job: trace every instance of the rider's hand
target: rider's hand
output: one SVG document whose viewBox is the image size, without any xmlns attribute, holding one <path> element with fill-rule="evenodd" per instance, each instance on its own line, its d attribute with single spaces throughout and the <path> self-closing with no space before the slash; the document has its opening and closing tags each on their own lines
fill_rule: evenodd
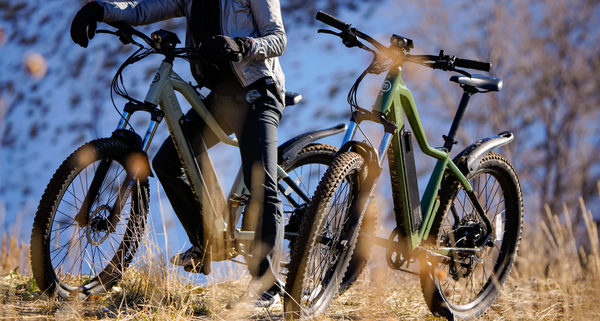
<svg viewBox="0 0 600 321">
<path fill-rule="evenodd" d="M 74 42 L 85 48 L 88 46 L 88 38 L 91 39 L 94 37 L 97 25 L 97 22 L 102 20 L 104 16 L 104 9 L 98 2 L 90 2 L 81 8 L 72 21 L 70 33 Z"/>
<path fill-rule="evenodd" d="M 245 55 L 249 48 L 251 41 L 243 38 L 233 38 L 222 35 L 217 35 L 209 38 L 204 41 L 199 49 L 203 60 L 215 63 L 217 62 L 228 61 L 232 55 L 240 54 Z"/>
</svg>

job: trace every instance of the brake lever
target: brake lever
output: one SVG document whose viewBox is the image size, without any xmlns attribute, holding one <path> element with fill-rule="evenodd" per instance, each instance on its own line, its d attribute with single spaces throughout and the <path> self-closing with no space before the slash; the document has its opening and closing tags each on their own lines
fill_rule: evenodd
<svg viewBox="0 0 600 321">
<path fill-rule="evenodd" d="M 108 30 L 101 29 L 97 29 L 99 30 L 96 30 L 96 34 L 107 34 L 116 35 L 116 32 Z"/>
<path fill-rule="evenodd" d="M 336 36 L 341 37 L 341 33 L 338 33 L 331 30 L 325 29 L 318 29 L 318 31 L 316 32 L 320 33 L 331 34 Z"/>
<path fill-rule="evenodd" d="M 125 27 L 118 29 L 115 34 L 118 36 L 120 41 L 124 44 L 136 44 L 136 43 L 133 39 L 131 29 L 133 28 L 130 26 L 125 26 Z"/>
<path fill-rule="evenodd" d="M 135 45 L 141 48 L 145 48 L 143 46 L 137 42 L 133 40 L 132 35 L 131 33 L 124 32 L 124 30 L 120 29 L 115 32 L 115 31 L 106 30 L 102 29 L 95 30 L 97 34 L 109 34 L 114 35 L 119 37 L 119 39 L 124 45 L 131 44 Z"/>
<path fill-rule="evenodd" d="M 356 47 L 363 49 L 367 48 L 363 43 L 358 40 L 358 37 L 354 31 L 352 26 L 348 25 L 347 29 L 338 33 L 331 30 L 325 29 L 318 29 L 317 33 L 322 33 L 329 34 L 337 36 L 341 38 L 344 45 L 349 48 Z"/>
<path fill-rule="evenodd" d="M 355 32 L 356 29 L 351 26 L 353 25 L 348 25 L 345 30 L 342 31 L 341 34 L 342 41 L 345 46 L 349 48 L 356 47 L 363 49 L 366 47 L 363 43 L 358 40 L 358 36 Z"/>
</svg>

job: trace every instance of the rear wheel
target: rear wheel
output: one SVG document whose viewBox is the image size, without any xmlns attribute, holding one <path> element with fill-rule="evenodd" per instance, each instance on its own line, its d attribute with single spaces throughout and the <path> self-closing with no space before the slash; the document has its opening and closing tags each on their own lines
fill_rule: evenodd
<svg viewBox="0 0 600 321">
<path fill-rule="evenodd" d="M 362 156 L 348 151 L 336 157 L 319 184 L 312 202 L 302 222 L 295 245 L 293 249 L 286 289 L 285 312 L 288 319 L 323 314 L 332 300 L 339 292 L 339 286 L 343 279 L 357 242 L 360 221 L 356 222 L 352 216 L 361 188 L 362 181 L 361 177 L 363 162 Z"/>
<path fill-rule="evenodd" d="M 491 237 L 487 243 L 480 245 L 486 228 L 484 223 L 462 187 L 454 177 L 448 175 L 442 184 L 440 195 L 441 204 L 433 224 L 428 243 L 440 252 L 447 252 L 450 259 L 450 263 L 428 262 L 424 260 L 421 265 L 421 284 L 426 301 L 432 313 L 448 317 L 452 315 L 461 319 L 473 319 L 483 314 L 495 302 L 512 269 L 521 238 L 523 214 L 522 195 L 520 184 L 514 168 L 504 157 L 494 153 L 490 153 L 481 160 L 479 170 L 469 177 L 470 183 L 492 226 Z"/>
<path fill-rule="evenodd" d="M 38 286 L 43 291 L 56 292 L 62 297 L 68 297 L 76 294 L 86 296 L 102 293 L 109 289 L 120 277 L 133 258 L 144 230 L 148 206 L 147 158 L 145 154 L 121 141 L 113 139 L 100 139 L 84 145 L 67 158 L 55 173 L 42 197 L 34 221 L 31 240 L 31 254 L 32 270 Z"/>
</svg>

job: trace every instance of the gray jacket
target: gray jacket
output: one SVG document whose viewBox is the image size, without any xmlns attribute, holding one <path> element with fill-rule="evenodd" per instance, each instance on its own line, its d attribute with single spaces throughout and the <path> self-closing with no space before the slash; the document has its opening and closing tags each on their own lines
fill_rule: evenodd
<svg viewBox="0 0 600 321">
<path fill-rule="evenodd" d="M 231 37 L 245 37 L 252 38 L 251 48 L 241 62 L 232 62 L 233 70 L 244 86 L 248 86 L 257 80 L 267 76 L 273 77 L 279 89 L 283 92 L 285 91 L 285 78 L 277 57 L 283 54 L 287 41 L 282 19 L 279 0 L 220 0 L 221 14 L 221 29 L 224 35 Z M 133 26 L 148 24 L 176 17 L 186 17 L 187 34 L 186 39 L 186 47 L 196 47 L 191 32 L 191 22 L 193 18 L 191 14 L 192 0 L 150 0 L 119 2 L 105 2 L 97 0 L 104 8 L 104 15 L 103 22 L 112 22 L 123 21 Z"/>
</svg>

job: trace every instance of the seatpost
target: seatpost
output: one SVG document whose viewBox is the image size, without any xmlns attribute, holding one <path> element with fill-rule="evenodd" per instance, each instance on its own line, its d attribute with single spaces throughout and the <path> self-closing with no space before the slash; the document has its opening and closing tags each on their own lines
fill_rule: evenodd
<svg viewBox="0 0 600 321">
<path fill-rule="evenodd" d="M 464 91 L 455 116 L 448 135 L 442 135 L 445 142 L 444 147 L 449 154 L 454 144 L 457 144 L 455 137 L 467 107 L 469 101 L 471 96 L 477 92 L 476 88 L 471 86 L 467 86 L 463 85 L 462 87 Z"/>
</svg>

